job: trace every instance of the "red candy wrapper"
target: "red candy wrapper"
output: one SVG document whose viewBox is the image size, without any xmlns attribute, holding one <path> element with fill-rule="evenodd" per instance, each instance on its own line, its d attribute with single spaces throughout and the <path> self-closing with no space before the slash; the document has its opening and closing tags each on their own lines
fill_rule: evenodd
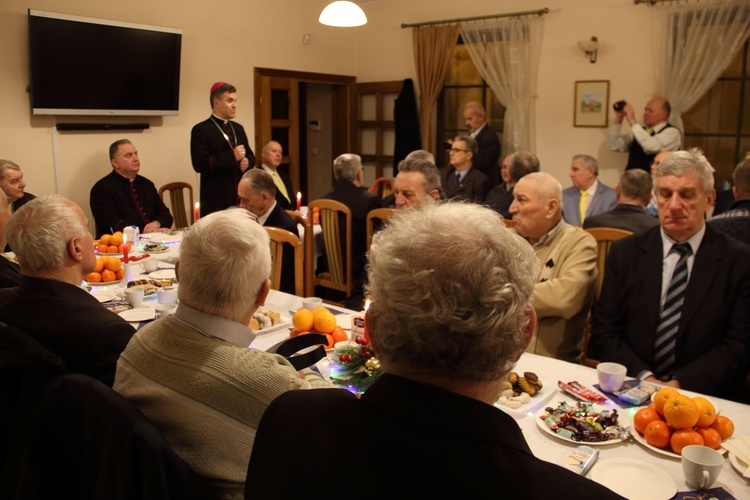
<svg viewBox="0 0 750 500">
<path fill-rule="evenodd" d="M 558 388 L 580 400 L 601 404 L 607 401 L 607 398 L 587 387 L 582 385 L 578 381 L 573 381 L 566 383 L 558 380 Z"/>
</svg>

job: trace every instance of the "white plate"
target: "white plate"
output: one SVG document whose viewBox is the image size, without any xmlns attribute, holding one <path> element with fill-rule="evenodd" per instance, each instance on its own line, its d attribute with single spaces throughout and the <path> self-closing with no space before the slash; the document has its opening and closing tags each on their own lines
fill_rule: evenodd
<svg viewBox="0 0 750 500">
<path fill-rule="evenodd" d="M 517 408 L 511 408 L 497 402 L 493 405 L 515 418 L 522 418 L 528 413 L 534 411 L 547 402 L 557 391 L 555 385 L 553 384 L 543 382 L 543 388 L 534 396 L 533 396 L 529 402 Z"/>
<path fill-rule="evenodd" d="M 84 279 L 83 284 L 90 287 L 97 286 L 117 286 L 120 282 L 122 280 L 118 280 L 107 282 L 93 282 L 85 281 Z"/>
<path fill-rule="evenodd" d="M 546 433 L 559 439 L 565 441 L 579 445 L 598 446 L 605 446 L 619 443 L 627 439 L 611 439 L 607 441 L 597 442 L 589 442 L 577 441 L 567 438 L 556 433 L 550 429 L 541 417 L 547 412 L 543 409 L 534 416 L 535 420 L 539 428 Z M 618 425 L 621 427 L 627 427 L 633 425 L 626 417 L 625 413 L 622 408 L 617 408 L 603 405 L 593 404 L 593 408 L 598 414 L 603 410 L 618 410 Z M 574 407 L 576 403 L 568 403 Z"/>
<path fill-rule="evenodd" d="M 681 456 L 667 449 L 663 449 L 655 447 L 647 443 L 644 437 L 637 432 L 633 426 L 630 431 L 635 441 L 653 451 L 658 453 L 672 458 L 681 459 Z M 720 447 L 717 451 L 723 454 L 726 453 L 727 450 L 722 447 Z"/>
<path fill-rule="evenodd" d="M 95 297 L 98 301 L 102 303 L 110 301 L 115 299 L 116 297 L 117 296 L 113 293 L 107 292 L 99 292 L 95 293 L 91 293 L 91 295 Z"/>
<path fill-rule="evenodd" d="M 123 257 L 123 253 L 122 252 L 116 253 L 101 253 L 96 250 L 94 252 L 97 256 L 104 257 L 104 256 L 109 257 L 118 257 L 122 258 Z M 131 252 L 131 250 L 128 251 Z"/>
<path fill-rule="evenodd" d="M 731 464 L 744 478 L 744 474 L 750 466 L 750 464 L 745 464 L 745 462 L 740 459 L 734 454 L 730 452 L 728 456 Z"/>
<path fill-rule="evenodd" d="M 158 249 L 150 250 L 152 249 L 147 250 L 144 246 L 142 252 L 150 255 L 153 254 L 160 254 L 169 252 L 170 248 L 168 247 L 165 248 L 160 250 Z"/>
<path fill-rule="evenodd" d="M 163 280 L 170 279 L 175 279 L 176 275 L 174 269 L 162 269 L 149 273 L 148 276 L 153 279 L 159 279 Z"/>
<path fill-rule="evenodd" d="M 136 308 L 120 312 L 118 315 L 127 321 L 131 322 L 146 321 L 155 319 L 155 310 L 147 307 L 143 307 L 139 308 Z"/>
<path fill-rule="evenodd" d="M 592 468 L 591 479 L 627 498 L 642 500 L 667 500 L 673 497 L 677 492 L 677 485 L 669 474 L 662 469 L 650 463 L 640 460 L 629 458 L 614 458 L 601 461 Z"/>
<path fill-rule="evenodd" d="M 181 236 L 177 235 L 171 235 L 163 233 L 149 233 L 140 235 L 140 239 L 144 239 L 148 240 L 153 243 L 173 243 L 181 241 Z"/>
</svg>

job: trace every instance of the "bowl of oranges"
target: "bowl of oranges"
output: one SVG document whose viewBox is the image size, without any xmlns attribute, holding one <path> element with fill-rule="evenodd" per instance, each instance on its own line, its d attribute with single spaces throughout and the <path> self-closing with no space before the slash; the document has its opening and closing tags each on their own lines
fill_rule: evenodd
<svg viewBox="0 0 750 500">
<path fill-rule="evenodd" d="M 327 307 L 319 307 L 313 310 L 305 309 L 298 309 L 292 317 L 292 322 L 293 326 L 290 330 L 290 337 L 294 337 L 310 333 L 319 333 L 325 335 L 328 341 L 327 345 L 323 346 L 328 350 L 333 350 L 335 343 L 348 340 L 348 336 L 343 328 L 337 325 L 335 316 Z"/>
<path fill-rule="evenodd" d="M 123 243 L 123 233 L 119 231 L 112 234 L 105 234 L 101 235 L 100 239 L 94 241 L 94 250 L 97 255 L 106 255 L 110 256 L 114 255 L 121 256 L 123 253 L 125 243 Z M 132 244 L 128 241 L 128 251 L 132 250 Z"/>
<path fill-rule="evenodd" d="M 96 265 L 93 271 L 89 273 L 85 276 L 85 284 L 90 285 L 102 285 L 111 284 L 123 279 L 124 274 L 124 270 L 121 259 L 116 256 L 103 256 L 97 258 Z"/>
<path fill-rule="evenodd" d="M 734 423 L 727 417 L 717 415 L 717 410 L 711 401 L 701 396 L 691 397 L 673 388 L 665 387 L 655 393 L 649 406 L 641 409 L 635 414 L 631 433 L 637 442 L 659 453 L 676 458 L 680 458 L 683 447 L 690 445 L 706 446 L 723 453 L 722 442 L 734 434 Z"/>
</svg>

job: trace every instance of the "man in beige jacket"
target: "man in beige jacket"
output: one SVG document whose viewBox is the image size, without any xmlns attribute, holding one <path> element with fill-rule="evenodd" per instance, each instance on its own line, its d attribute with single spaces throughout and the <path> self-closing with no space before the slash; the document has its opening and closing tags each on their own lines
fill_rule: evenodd
<svg viewBox="0 0 750 500">
<path fill-rule="evenodd" d="M 562 189 L 558 180 L 548 173 L 537 172 L 524 176 L 514 187 L 514 200 L 510 207 L 516 231 L 532 245 L 542 267 L 531 301 L 536 310 L 539 320 L 536 331 L 527 351 L 572 362 L 580 362 L 584 339 L 586 322 L 595 296 L 596 278 L 596 241 L 591 235 L 564 222 L 562 218 Z"/>
</svg>

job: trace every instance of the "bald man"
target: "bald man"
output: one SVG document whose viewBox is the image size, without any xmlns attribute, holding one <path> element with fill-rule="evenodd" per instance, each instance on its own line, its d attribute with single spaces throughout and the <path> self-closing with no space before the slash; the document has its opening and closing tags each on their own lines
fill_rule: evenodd
<svg viewBox="0 0 750 500">
<path fill-rule="evenodd" d="M 480 102 L 473 101 L 468 103 L 464 106 L 463 113 L 463 118 L 471 136 L 477 143 L 478 150 L 472 161 L 474 167 L 484 173 L 489 180 L 489 188 L 496 186 L 499 182 L 498 168 L 501 146 L 497 135 L 489 126 L 486 121 L 486 114 L 484 106 Z"/>
<path fill-rule="evenodd" d="M 637 167 L 648 172 L 656 154 L 663 151 L 672 151 L 679 150 L 682 145 L 682 131 L 668 123 L 671 107 L 667 99 L 663 97 L 655 97 L 648 102 L 644 110 L 643 125 L 637 123 L 633 106 L 627 102 L 621 111 L 615 110 L 615 120 L 610 129 L 609 145 L 611 150 L 621 152 L 628 152 L 629 156 L 626 171 Z M 624 120 L 630 124 L 630 131 L 622 134 L 620 129 Z"/>
<path fill-rule="evenodd" d="M 510 207 L 516 232 L 531 244 L 542 265 L 542 269 L 533 293 L 531 302 L 537 313 L 539 321 L 535 333 L 526 351 L 577 363 L 581 359 L 587 318 L 594 299 L 596 286 L 596 241 L 590 234 L 566 223 L 562 218 L 562 187 L 557 179 L 545 172 L 535 172 L 525 176 L 518 181 L 514 189 L 514 200 Z"/>
</svg>

